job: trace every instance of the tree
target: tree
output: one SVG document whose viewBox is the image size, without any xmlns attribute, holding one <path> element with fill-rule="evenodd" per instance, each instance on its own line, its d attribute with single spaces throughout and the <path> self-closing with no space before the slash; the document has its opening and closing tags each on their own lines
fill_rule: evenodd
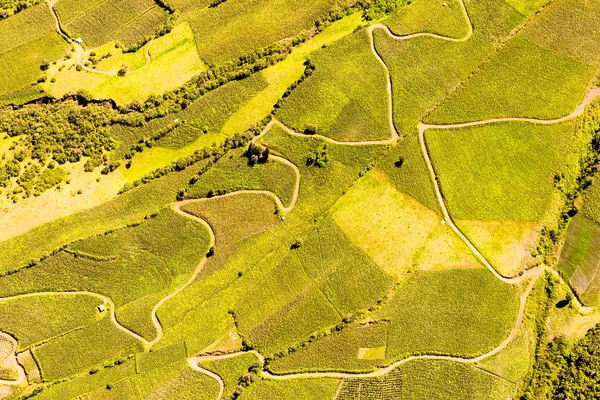
<svg viewBox="0 0 600 400">
<path fill-rule="evenodd" d="M 50 66 L 50 62 L 47 60 L 45 59 L 41 61 L 40 69 L 44 71 L 48 70 Z"/>
<path fill-rule="evenodd" d="M 128 67 L 129 68 L 127 64 L 123 64 L 119 70 L 117 74 L 121 77 L 126 75 L 128 71 Z"/>
</svg>

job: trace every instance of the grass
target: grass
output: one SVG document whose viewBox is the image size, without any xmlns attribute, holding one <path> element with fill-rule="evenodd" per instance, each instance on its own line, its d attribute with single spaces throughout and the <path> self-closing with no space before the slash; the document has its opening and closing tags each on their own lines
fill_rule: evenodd
<svg viewBox="0 0 600 400">
<path fill-rule="evenodd" d="M 438 175 L 445 198 L 451 214 L 457 219 L 487 220 L 539 221 L 549 208 L 554 192 L 554 175 L 564 173 L 570 175 L 569 169 L 576 158 L 572 143 L 574 136 L 574 123 L 567 123 L 545 126 L 523 123 L 502 123 L 477 127 L 443 130 L 427 130 L 426 137 L 433 164 Z"/>
<path fill-rule="evenodd" d="M 104 318 L 98 322 L 55 339 L 33 350 L 33 354 L 39 363 L 42 376 L 45 380 L 54 380 L 87 370 L 108 360 L 126 357 L 142 350 L 140 342 L 115 327 L 109 318 Z M 78 356 L 73 357 L 74 353 Z"/>
<path fill-rule="evenodd" d="M 233 151 L 223 157 L 208 171 L 199 178 L 198 182 L 189 188 L 188 196 L 194 198 L 206 197 L 209 192 L 217 193 L 226 192 L 232 192 L 243 189 L 271 191 L 280 198 L 283 204 L 287 206 L 291 203 L 296 187 L 296 175 L 292 167 L 275 160 L 270 160 L 264 164 L 248 165 L 248 158 L 243 155 L 245 148 L 241 148 Z"/>
<path fill-rule="evenodd" d="M 204 268 L 207 274 L 222 267 L 227 261 L 229 257 L 236 253 L 243 242 L 276 226 L 283 221 L 275 213 L 276 208 L 273 199 L 263 194 L 243 193 L 234 196 L 213 198 L 206 201 L 190 203 L 180 207 L 183 211 L 203 219 L 209 223 L 215 234 L 215 254 Z"/>
<path fill-rule="evenodd" d="M 225 390 L 222 398 L 233 398 L 234 393 L 238 387 L 239 383 L 244 375 L 248 374 L 249 370 L 253 365 L 258 366 L 257 357 L 253 354 L 244 354 L 240 356 L 212 361 L 206 361 L 199 364 L 202 368 L 207 369 L 216 373 L 225 381 Z"/>
<path fill-rule="evenodd" d="M 441 398 L 450 400 L 467 399 L 481 400 L 488 399 L 505 399 L 514 393 L 516 387 L 511 383 L 468 365 L 448 361 L 430 360 L 417 360 L 404 365 L 391 372 L 381 379 L 374 378 L 366 379 L 344 379 L 337 398 L 341 400 L 354 399 L 358 398 L 368 400 L 408 399 L 423 400 L 433 398 Z"/>
<path fill-rule="evenodd" d="M 596 75 L 596 68 L 584 64 L 574 59 L 540 46 L 525 37 L 517 36 L 506 45 L 470 79 L 443 102 L 439 108 L 426 118 L 426 122 L 441 123 L 453 123 L 474 121 L 500 117 L 526 117 L 542 119 L 550 119 L 562 117 L 573 112 L 583 97 L 590 83 Z"/>
<path fill-rule="evenodd" d="M 0 303 L 0 330 L 11 333 L 18 341 L 18 352 L 75 329 L 80 329 L 96 321 L 96 306 L 100 304 L 100 300 L 88 296 L 74 295 L 66 296 L 45 296 L 21 298 Z"/>
<path fill-rule="evenodd" d="M 49 69 L 49 80 L 42 86 L 46 91 L 56 97 L 61 97 L 65 94 L 77 92 L 83 90 L 89 93 L 96 99 L 112 99 L 120 105 L 125 105 L 135 100 L 143 101 L 152 95 L 159 95 L 179 87 L 199 73 L 206 70 L 206 66 L 200 59 L 196 51 L 194 35 L 188 24 L 184 22 L 178 25 L 168 34 L 157 39 L 153 42 L 138 50 L 143 54 L 149 50 L 152 60 L 145 66 L 132 71 L 125 76 L 109 75 L 94 73 L 83 70 L 77 71 L 74 59 L 65 60 Z M 125 64 L 130 57 L 115 55 L 114 57 L 120 57 Z"/>
<path fill-rule="evenodd" d="M 150 313 L 158 299 L 186 282 L 196 266 L 204 256 L 208 239 L 206 229 L 195 221 L 181 216 L 169 210 L 139 226 L 120 230 L 106 235 L 93 237 L 69 246 L 69 250 L 76 254 L 61 252 L 36 266 L 2 278 L 5 294 L 12 294 L 43 291 L 66 291 L 75 288 L 104 294 L 113 300 L 117 308 L 117 317 L 126 325 L 138 333 L 148 338 L 154 338 L 155 329 L 150 320 Z"/>
<path fill-rule="evenodd" d="M 376 49 L 389 67 L 393 82 L 394 120 L 400 134 L 408 134 L 420 120 L 460 83 L 466 79 L 488 56 L 502 39 L 506 37 L 524 18 L 506 3 L 492 0 L 471 0 L 465 2 L 474 27 L 474 34 L 467 42 L 455 43 L 433 38 L 417 38 L 406 41 L 398 41 L 390 38 L 381 30 L 374 31 Z"/>
<path fill-rule="evenodd" d="M 569 56 L 583 63 L 597 67 L 600 60 L 600 51 L 596 44 L 600 39 L 600 34 L 596 28 L 600 22 L 600 6 L 593 2 L 582 2 L 574 0 L 565 0 L 561 1 L 553 1 L 541 15 L 527 29 L 525 35 L 539 45 L 550 49 L 564 55 Z M 543 3 L 548 1 L 537 0 L 536 3 Z"/>
<path fill-rule="evenodd" d="M 449 37 L 459 38 L 465 36 L 468 32 L 468 22 L 464 14 L 459 0 L 446 1 L 438 0 L 417 0 L 401 8 L 396 13 L 382 22 L 391 29 L 391 31 L 397 35 L 404 35 L 419 32 L 427 32 Z"/>
<path fill-rule="evenodd" d="M 320 379 L 303 379 L 278 381 L 274 380 L 261 380 L 251 385 L 243 391 L 240 399 L 245 400 L 278 399 L 286 399 L 299 398 L 307 400 L 316 400 L 334 398 L 337 388 L 339 384 L 339 380 L 335 379 L 322 378 Z"/>
<path fill-rule="evenodd" d="M 241 335 L 247 334 L 249 339 L 268 351 L 281 350 L 282 344 L 300 341 L 322 326 L 332 325 L 339 317 L 354 313 L 372 305 L 392 288 L 393 282 L 358 249 L 350 244 L 338 227 L 328 217 L 303 241 L 302 246 L 297 249 L 245 295 L 234 309 Z"/>
<path fill-rule="evenodd" d="M 526 16 L 533 14 L 541 9 L 542 7 L 551 2 L 551 0 L 504 0 L 512 6 L 522 14 Z"/>
<path fill-rule="evenodd" d="M 534 342 L 533 333 L 525 328 L 520 331 L 518 336 L 504 349 L 499 353 L 483 360 L 477 366 L 500 376 L 516 384 L 523 380 L 529 371 L 530 366 L 533 362 L 533 354 Z"/>
<path fill-rule="evenodd" d="M 286 38 L 292 37 L 305 30 L 312 28 L 316 20 L 325 15 L 337 6 L 337 2 L 333 0 L 309 0 L 301 4 L 290 0 L 278 0 L 274 1 L 256 0 L 247 1 L 237 0 L 224 2 L 217 7 L 200 9 L 188 17 L 197 38 L 198 51 L 202 59 L 210 65 L 217 65 L 237 58 L 241 55 L 263 47 Z"/>
<path fill-rule="evenodd" d="M 478 221 L 456 220 L 455 222 L 459 228 L 493 265 L 505 276 L 514 276 L 523 271 L 531 260 L 531 253 L 537 243 L 537 239 L 539 227 L 535 222 L 521 222 L 504 220 L 500 221 Z"/>
<path fill-rule="evenodd" d="M 374 169 L 357 182 L 338 202 L 332 210 L 333 218 L 352 242 L 360 248 L 380 267 L 397 280 L 403 280 L 409 271 L 416 269 L 437 269 L 475 266 L 479 264 L 461 240 L 451 232 L 450 228 L 442 224 L 439 216 L 410 196 L 399 192 L 389 177 L 379 169 Z"/>
<path fill-rule="evenodd" d="M 379 318 L 387 318 L 391 320 L 388 331 L 386 357 L 393 359 L 412 353 L 438 353 L 459 355 L 471 355 L 480 354 L 493 348 L 506 338 L 514 325 L 519 306 L 518 293 L 514 288 L 499 281 L 485 269 L 458 269 L 432 272 L 415 271 L 391 300 L 375 315 Z"/>
<path fill-rule="evenodd" d="M 303 131 L 305 127 L 310 125 L 318 127 L 318 133 L 342 141 L 379 140 L 388 138 L 391 134 L 389 125 L 388 106 L 385 101 L 387 84 L 383 68 L 371 52 L 369 34 L 364 28 L 355 33 L 349 35 L 330 46 L 315 53 L 311 59 L 315 66 L 315 72 L 293 92 L 276 115 L 282 122 L 298 131 Z"/>
<path fill-rule="evenodd" d="M 128 47 L 135 45 L 146 37 L 154 34 L 156 30 L 167 18 L 167 12 L 159 8 L 156 3 L 150 0 L 106 0 L 98 2 L 81 2 L 73 0 L 65 0 L 57 3 L 56 10 L 63 24 L 64 28 L 72 39 L 81 37 L 86 45 L 90 47 L 96 47 L 116 39 Z"/>
<path fill-rule="evenodd" d="M 359 351 L 364 348 L 381 348 L 386 346 L 386 339 L 387 323 L 381 322 L 372 324 L 361 325 L 355 324 L 348 326 L 338 332 L 319 338 L 303 348 L 283 357 L 277 358 L 268 364 L 268 369 L 274 373 L 281 374 L 290 373 L 299 371 L 320 370 L 367 371 L 375 369 L 376 365 L 382 364 L 381 360 L 377 359 L 359 358 Z"/>
<path fill-rule="evenodd" d="M 185 346 L 182 342 L 156 350 L 152 350 L 149 352 L 138 354 L 136 357 L 136 369 L 137 373 L 144 373 L 150 371 L 176 363 L 187 358 Z"/>
<path fill-rule="evenodd" d="M 598 268 L 600 264 L 600 254 L 598 254 L 598 247 L 600 243 L 600 225 L 582 215 L 576 215 L 569 225 L 567 232 L 565 241 L 558 265 L 558 270 L 569 282 L 571 286 L 577 293 L 584 303 L 592 306 L 598 304 L 600 298 L 597 289 L 600 284 L 596 278 Z"/>
</svg>

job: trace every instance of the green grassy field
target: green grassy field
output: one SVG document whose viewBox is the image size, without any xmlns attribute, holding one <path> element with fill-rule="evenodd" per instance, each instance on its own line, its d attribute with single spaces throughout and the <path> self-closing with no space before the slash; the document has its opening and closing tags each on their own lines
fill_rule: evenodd
<svg viewBox="0 0 600 400">
<path fill-rule="evenodd" d="M 506 45 L 470 79 L 442 103 L 440 107 L 426 118 L 426 122 L 439 123 L 449 123 L 466 122 L 501 117 L 526 117 L 542 119 L 550 119 L 562 117 L 574 111 L 586 92 L 588 86 L 595 76 L 597 68 L 582 63 L 572 58 L 547 49 L 522 36 L 517 36 Z"/>
<path fill-rule="evenodd" d="M 571 286 L 585 303 L 589 305 L 597 305 L 600 299 L 600 295 L 597 290 L 600 284 L 596 278 L 597 270 L 600 264 L 600 254 L 597 249 L 600 243 L 600 225 L 582 215 L 578 215 L 570 222 L 565 241 L 558 265 L 558 270 L 569 282 Z"/>
<path fill-rule="evenodd" d="M 413 198 L 398 191 L 389 177 L 379 169 L 374 169 L 357 182 L 353 186 L 336 204 L 332 211 L 333 218 L 350 240 L 367 254 L 376 264 L 390 275 L 400 281 L 406 278 L 408 273 L 416 269 L 429 270 L 478 266 L 478 261 L 472 256 L 470 251 L 450 229 L 441 223 L 441 218 L 435 213 Z"/>
<path fill-rule="evenodd" d="M 238 389 L 239 383 L 243 377 L 249 373 L 249 369 L 253 366 L 258 367 L 258 362 L 256 356 L 253 354 L 245 354 L 240 356 L 226 359 L 211 361 L 206 361 L 199 364 L 202 367 L 218 374 L 225 381 L 225 390 L 222 398 L 232 398 L 234 394 Z"/>
<path fill-rule="evenodd" d="M 261 380 L 253 384 L 243 391 L 240 399 L 245 400 L 278 399 L 299 398 L 310 400 L 328 399 L 334 397 L 340 382 L 336 379 L 325 379 L 303 379 L 279 381 L 265 380 Z"/>
<path fill-rule="evenodd" d="M 397 13 L 384 20 L 384 24 L 389 27 L 394 34 L 399 35 L 404 35 L 419 32 L 425 32 L 432 33 L 444 36 L 457 38 L 464 37 L 468 32 L 468 22 L 464 14 L 459 0 L 448 1 L 446 2 L 439 0 L 417 0 L 399 9 Z"/>
<path fill-rule="evenodd" d="M 143 350 L 141 343 L 137 340 L 116 328 L 108 317 L 97 322 L 59 337 L 33 350 L 33 354 L 39 362 L 43 380 L 54 380 L 80 372 L 84 372 L 89 369 L 108 360 L 123 358 Z"/>
<path fill-rule="evenodd" d="M 315 72 L 293 92 L 291 96 L 284 100 L 284 105 L 275 115 L 289 127 L 301 132 L 308 126 L 316 126 L 319 134 L 343 141 L 381 140 L 391 136 L 388 112 L 388 105 L 385 101 L 386 95 L 386 79 L 383 68 L 371 52 L 369 33 L 363 29 L 314 54 L 311 59 L 315 66 Z"/>
<path fill-rule="evenodd" d="M 393 79 L 394 117 L 396 126 L 401 134 L 408 134 L 416 124 L 450 92 L 470 75 L 472 71 L 488 57 L 500 40 L 504 39 L 523 20 L 522 16 L 506 3 L 492 0 L 470 0 L 465 3 L 474 27 L 473 36 L 465 42 L 455 43 L 433 38 L 418 38 L 405 41 L 399 41 L 389 38 L 381 29 L 374 32 L 376 48 L 388 66 Z"/>
<path fill-rule="evenodd" d="M 337 2 L 333 0 L 310 0 L 300 4 L 291 0 L 277 0 L 273 1 L 257 0 L 246 1 L 240 0 L 228 0 L 217 7 L 211 8 L 201 8 L 193 14 L 188 17 L 197 39 L 198 51 L 202 59 L 210 65 L 216 65 L 236 59 L 240 56 L 273 43 L 296 35 L 305 30 L 312 28 L 317 19 L 323 16 L 336 7 Z"/>
<path fill-rule="evenodd" d="M 143 336 L 152 339 L 156 333 L 150 318 L 151 311 L 158 299 L 186 282 L 196 266 L 204 256 L 208 239 L 206 229 L 195 221 L 178 215 L 169 210 L 136 227 L 122 229 L 110 234 L 94 237 L 69 245 L 68 249 L 74 253 L 61 252 L 36 266 L 2 278 L 4 290 L 2 294 L 6 295 L 44 291 L 66 291 L 74 288 L 103 294 L 115 301 L 117 316 L 124 324 Z"/>
<path fill-rule="evenodd" d="M 116 39 L 126 47 L 133 46 L 148 36 L 152 36 L 160 25 L 167 20 L 167 12 L 163 10 L 152 0 L 133 0 L 117 1 L 113 0 L 93 1 L 86 1 L 62 0 L 57 3 L 56 10 L 66 31 L 72 39 L 81 37 L 86 45 L 90 47 L 96 47 Z"/>
<path fill-rule="evenodd" d="M 0 302 L 0 330 L 11 333 L 18 341 L 19 351 L 75 329 L 79 329 L 96 322 L 96 308 L 102 301 L 89 296 L 72 295 L 56 296 L 45 296 L 29 297 Z"/>
<path fill-rule="evenodd" d="M 539 221 L 549 209 L 554 190 L 554 175 L 564 173 L 568 176 L 572 175 L 570 170 L 577 159 L 574 141 L 574 123 L 568 123 L 546 126 L 523 123 L 501 123 L 476 127 L 442 130 L 428 130 L 425 135 L 433 163 L 439 178 L 450 212 L 455 218 L 477 220 L 496 220 Z"/>
</svg>

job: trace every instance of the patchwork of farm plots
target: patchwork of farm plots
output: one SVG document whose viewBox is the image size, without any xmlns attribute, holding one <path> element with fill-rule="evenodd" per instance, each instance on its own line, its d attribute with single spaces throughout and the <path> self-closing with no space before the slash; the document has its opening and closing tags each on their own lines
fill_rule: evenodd
<svg viewBox="0 0 600 400">
<path fill-rule="evenodd" d="M 595 84 L 600 68 L 597 44 L 600 6 L 589 1 L 400 0 L 376 21 L 365 20 L 360 5 L 328 0 L 224 1 L 60 0 L 32 6 L 0 21 L 0 103 L 21 103 L 44 94 L 79 101 L 84 108 L 95 98 L 124 118 L 105 127 L 117 145 L 101 156 L 107 171 L 84 179 L 83 162 L 60 167 L 75 193 L 54 211 L 45 209 L 66 195 L 57 189 L 0 210 L 0 224 L 18 224 L 0 235 L 0 332 L 0 398 L 239 399 L 503 399 L 514 396 L 526 382 L 543 325 L 553 333 L 558 321 L 576 321 L 581 326 L 597 320 L 600 219 L 597 185 L 583 175 L 599 124 Z M 8 136 L 0 138 L 3 158 L 29 157 Z M 559 295 L 569 299 L 566 306 L 554 306 Z M 283 48 L 278 60 L 264 59 Z M 21 217 L 43 213 L 38 221 Z M 583 196 L 575 190 L 592 185 Z"/>
</svg>

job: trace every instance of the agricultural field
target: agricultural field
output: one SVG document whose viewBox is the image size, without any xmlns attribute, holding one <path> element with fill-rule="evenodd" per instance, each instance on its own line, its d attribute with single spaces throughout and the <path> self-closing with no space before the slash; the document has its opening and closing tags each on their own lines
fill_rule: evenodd
<svg viewBox="0 0 600 400">
<path fill-rule="evenodd" d="M 160 26 L 166 22 L 168 13 L 152 0 L 135 0 L 117 1 L 113 0 L 89 1 L 58 0 L 55 9 L 65 30 L 72 39 L 81 38 L 86 46 L 93 48 L 114 40 L 118 41 L 126 48 L 132 47 L 155 33 Z"/>
<path fill-rule="evenodd" d="M 247 0 L 23 0 L 0 0 L 0 227 L 0 399 L 179 400 L 513 399 L 588 398 L 597 390 L 600 282 L 596 277 L 600 259 L 600 192 L 597 175 L 600 165 L 600 3 L 589 0 Z"/>
<path fill-rule="evenodd" d="M 309 0 L 301 4 L 291 0 L 278 0 L 274 1 L 256 0 L 247 1 L 241 0 L 227 0 L 216 7 L 200 8 L 188 17 L 197 39 L 197 48 L 201 58 L 209 65 L 216 65 L 231 61 L 274 43 L 297 35 L 312 28 L 315 22 L 333 10 L 339 10 L 341 2 L 333 0 Z"/>
<path fill-rule="evenodd" d="M 314 64 L 315 70 L 297 90 L 288 98 L 284 100 L 284 105 L 276 115 L 288 126 L 300 132 L 312 129 L 316 133 L 341 141 L 362 141 L 386 139 L 392 135 L 389 122 L 388 105 L 384 102 L 386 90 L 386 78 L 383 68 L 371 53 L 369 33 L 365 30 L 361 30 L 314 54 L 310 61 Z"/>
<path fill-rule="evenodd" d="M 0 104 L 10 103 L 12 99 L 21 104 L 19 100 L 40 97 L 40 88 L 29 88 L 45 75 L 40 67 L 44 61 L 49 62 L 64 56 L 67 52 L 68 46 L 56 32 L 52 13 L 45 4 L 38 4 L 6 19 L 0 19 L 0 78 Z M 19 68 L 14 67 L 18 64 Z"/>
</svg>

